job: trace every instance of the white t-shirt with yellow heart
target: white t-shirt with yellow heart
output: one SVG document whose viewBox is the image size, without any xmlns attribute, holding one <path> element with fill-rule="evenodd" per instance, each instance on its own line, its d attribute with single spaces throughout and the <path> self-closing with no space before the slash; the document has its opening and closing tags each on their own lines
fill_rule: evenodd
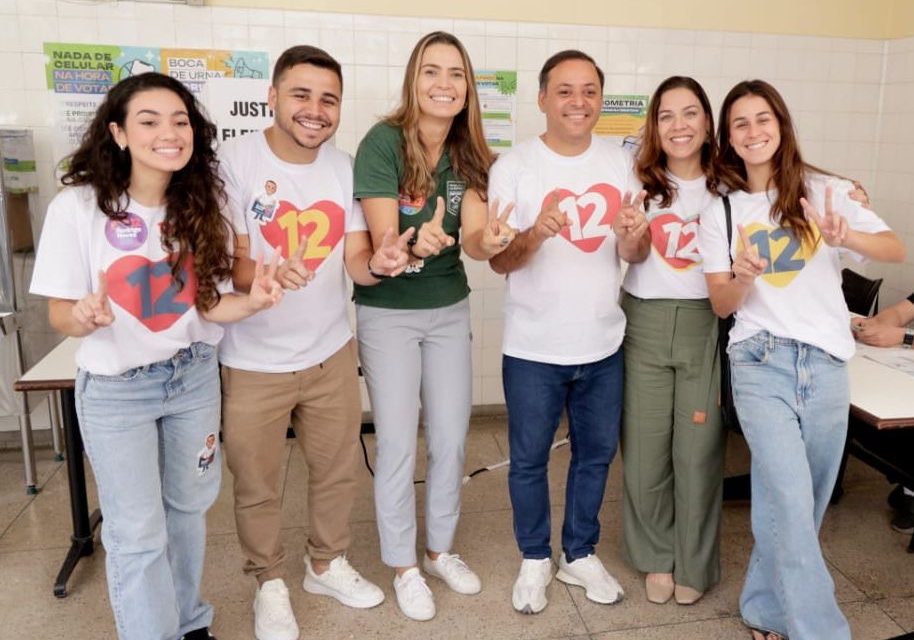
<svg viewBox="0 0 914 640">
<path fill-rule="evenodd" d="M 777 192 L 758 193 L 733 192 L 730 196 L 732 215 L 732 243 L 728 246 L 723 201 L 719 200 L 700 218 L 699 247 L 706 273 L 730 272 L 730 255 L 734 257 L 743 245 L 736 225 L 743 225 L 752 244 L 769 263 L 767 271 L 758 277 L 740 309 L 736 313 L 736 322 L 730 334 L 730 343 L 740 342 L 763 330 L 779 337 L 789 338 L 821 348 L 837 358 L 846 360 L 853 356 L 855 348 L 849 322 L 849 313 L 841 291 L 840 256 L 845 253 L 859 261 L 865 260 L 859 254 L 830 247 L 820 240 L 812 247 L 800 243 L 789 228 L 783 228 L 770 221 L 770 205 Z M 826 186 L 832 186 L 834 210 L 846 218 L 851 229 L 871 234 L 890 229 L 875 213 L 849 198 L 848 193 L 854 188 L 849 181 L 818 174 L 807 174 L 808 199 L 820 214 L 824 214 Z"/>
<path fill-rule="evenodd" d="M 307 286 L 293 291 L 287 290 L 279 304 L 239 322 L 227 325 L 219 353 L 220 362 L 234 368 L 262 372 L 292 372 L 319 364 L 338 351 L 353 336 L 347 313 L 349 293 L 344 271 L 343 253 L 345 233 L 365 229 L 360 207 L 353 199 L 352 161 L 350 156 L 327 143 L 321 146 L 316 159 L 310 164 L 295 164 L 284 162 L 272 153 L 262 132 L 254 132 L 225 143 L 220 149 L 220 167 L 228 199 L 228 213 L 237 234 L 249 236 L 250 256 L 255 259 L 262 255 L 266 264 L 278 249 L 284 261 L 294 254 L 303 235 L 309 239 L 303 262 L 316 276 Z M 268 199 L 276 200 L 271 209 L 263 203 Z"/>
</svg>

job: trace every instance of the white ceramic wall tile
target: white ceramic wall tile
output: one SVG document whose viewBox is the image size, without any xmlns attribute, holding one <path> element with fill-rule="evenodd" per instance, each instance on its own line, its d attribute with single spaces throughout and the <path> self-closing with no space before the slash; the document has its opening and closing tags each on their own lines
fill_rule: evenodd
<svg viewBox="0 0 914 640">
<path fill-rule="evenodd" d="M 548 40 L 544 38 L 535 38 L 519 37 L 517 40 L 517 68 L 519 72 L 526 71 L 534 71 L 538 72 L 544 62 L 547 58 Z"/>
<path fill-rule="evenodd" d="M 248 41 L 247 48 L 255 50 L 280 51 L 284 50 L 284 41 L 285 33 L 283 28 L 279 26 L 259 25 L 250 25 L 248 29 Z"/>
<path fill-rule="evenodd" d="M 354 50 L 354 35 L 352 30 L 334 28 L 332 29 L 322 28 L 320 31 L 320 47 L 327 51 L 342 64 L 349 64 L 353 63 L 355 59 Z"/>
<path fill-rule="evenodd" d="M 19 23 L 15 15 L 6 15 L 0 22 L 0 51 L 17 52 L 22 51 Z"/>
<path fill-rule="evenodd" d="M 469 57 L 474 68 L 485 68 L 487 65 L 486 61 L 487 55 L 486 45 L 487 39 L 485 36 L 477 36 L 469 35 L 460 39 Z M 408 57 L 400 64 L 406 64 Z"/>
<path fill-rule="evenodd" d="M 549 38 L 547 45 L 547 58 L 552 55 L 561 51 L 578 49 L 577 40 L 573 38 L 569 39 Z"/>
<path fill-rule="evenodd" d="M 438 31 L 453 32 L 454 28 L 454 19 L 436 18 L 421 18 L 419 21 L 419 27 L 423 35 L 431 32 Z"/>
<path fill-rule="evenodd" d="M 184 5 L 176 5 L 174 8 L 174 17 L 176 24 L 194 24 L 201 25 L 206 24 L 211 25 L 214 21 L 211 7 Z M 247 14 L 249 21 L 252 25 L 255 15 L 262 13 L 258 11 Z M 101 15 L 108 12 L 100 12 Z"/>
<path fill-rule="evenodd" d="M 46 56 L 42 53 L 24 53 L 22 56 L 22 70 L 24 78 L 24 88 L 32 90 L 41 90 L 46 89 L 45 65 L 47 61 Z"/>
<path fill-rule="evenodd" d="M 282 10 L 268 9 L 259 9 L 249 11 L 248 24 L 252 25 L 271 26 L 284 26 L 284 13 Z M 191 9 L 196 9 L 196 6 Z"/>
<path fill-rule="evenodd" d="M 47 17 L 31 15 L 20 15 L 18 19 L 20 47 L 22 52 L 43 52 L 43 42 L 58 41 L 59 37 L 58 24 L 56 19 L 51 19 Z"/>
<path fill-rule="evenodd" d="M 487 29 L 487 25 L 485 21 L 477 20 L 459 20 L 454 20 L 453 33 L 459 38 L 469 35 L 486 35 Z"/>
<path fill-rule="evenodd" d="M 284 44 L 286 48 L 299 45 L 303 45 L 320 46 L 320 32 L 318 28 L 296 27 L 287 27 L 284 30 Z M 333 55 L 333 51 L 327 52 Z"/>
<path fill-rule="evenodd" d="M 549 25 L 541 23 L 520 22 L 518 25 L 518 37 L 545 38 L 549 38 Z"/>
<path fill-rule="evenodd" d="M 214 24 L 212 36 L 213 46 L 217 48 L 232 49 L 249 49 L 249 27 L 245 24 Z"/>
<path fill-rule="evenodd" d="M 388 82 L 387 73 L 379 73 L 377 67 L 362 65 L 355 65 L 355 87 L 354 94 L 357 99 L 379 100 L 386 101 L 388 97 Z"/>
<path fill-rule="evenodd" d="M 100 18 L 98 24 L 99 42 L 106 43 L 124 45 L 137 45 L 148 44 L 150 41 L 146 39 L 141 40 L 139 33 L 139 23 L 133 19 L 109 18 Z"/>
<path fill-rule="evenodd" d="M 0 0 L 0 15 L 13 15 L 18 13 L 17 3 L 16 0 Z"/>
<path fill-rule="evenodd" d="M 4 69 L 4 73 L 0 75 L 0 90 L 25 90 L 25 80 L 23 70 L 23 54 L 19 53 L 0 53 L 0 68 Z"/>
<path fill-rule="evenodd" d="M 637 70 L 637 45 L 629 42 L 609 42 L 607 50 L 607 60 L 605 71 L 609 74 L 634 74 Z"/>
<path fill-rule="evenodd" d="M 58 36 L 62 42 L 73 42 L 94 43 L 98 41 L 98 20 L 95 18 L 71 17 L 59 20 L 58 27 Z"/>
<path fill-rule="evenodd" d="M 515 69 L 517 66 L 517 57 L 516 38 L 512 37 L 490 36 L 485 37 L 485 63 L 487 68 L 492 69 Z"/>
<path fill-rule="evenodd" d="M 536 103 L 539 91 L 538 84 L 538 75 L 539 71 L 534 71 L 517 71 L 517 102 Z"/>
<path fill-rule="evenodd" d="M 175 43 L 177 47 L 200 48 L 211 48 L 214 46 L 213 39 L 214 26 L 210 23 L 197 24 L 190 22 L 186 22 L 180 21 L 175 23 Z"/>
<path fill-rule="evenodd" d="M 388 64 L 393 65 L 397 65 L 405 67 L 413 49 L 423 34 L 418 29 L 414 31 L 402 31 L 392 32 L 389 39 Z"/>
<path fill-rule="evenodd" d="M 53 17 L 57 17 L 57 3 L 53 0 L 17 0 L 16 5 L 18 15 L 27 15 Z"/>
<path fill-rule="evenodd" d="M 516 22 L 506 21 L 488 21 L 484 23 L 484 35 L 498 37 L 502 36 L 514 38 L 518 36 L 518 27 Z"/>
<path fill-rule="evenodd" d="M 377 66 L 386 66 L 388 63 L 387 59 L 388 51 L 388 34 L 385 32 L 381 32 L 369 30 L 358 30 L 354 32 L 353 43 L 354 41 L 355 63 L 357 64 Z"/>
</svg>

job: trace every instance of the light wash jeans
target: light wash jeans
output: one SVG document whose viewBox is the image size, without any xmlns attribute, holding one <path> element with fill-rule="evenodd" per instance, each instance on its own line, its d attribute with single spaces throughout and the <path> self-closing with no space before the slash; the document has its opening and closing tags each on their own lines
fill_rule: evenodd
<svg viewBox="0 0 914 640">
<path fill-rule="evenodd" d="M 836 601 L 833 582 L 822 555 L 818 534 L 837 474 L 846 437 L 849 405 L 849 391 L 846 364 L 820 349 L 807 344 L 761 332 L 729 347 L 735 405 L 751 454 L 752 499 L 751 515 L 754 544 L 740 601 L 741 616 L 747 625 L 779 633 L 793 640 L 851 640 L 849 626 Z"/>
<path fill-rule="evenodd" d="M 116 376 L 101 376 L 79 371 L 76 382 L 76 404 L 81 432 L 95 477 L 103 516 L 102 539 L 105 548 L 109 595 L 119 638 L 131 640 L 174 640 L 190 630 L 210 626 L 214 609 L 199 598 L 206 541 L 205 515 L 219 492 L 221 466 L 218 454 L 218 435 L 220 419 L 220 393 L 215 346 L 196 342 L 167 360 L 133 369 Z"/>
<path fill-rule="evenodd" d="M 369 395 L 376 432 L 375 503 L 382 559 L 390 567 L 405 567 L 417 564 L 416 535 L 415 473 L 419 406 L 421 398 L 427 455 L 425 515 L 426 549 L 435 552 L 451 552 L 459 518 L 465 454 L 465 443 L 472 403 L 471 335 L 468 298 L 453 305 L 430 309 L 394 309 L 357 305 L 359 355 Z"/>
<path fill-rule="evenodd" d="M 559 365 L 532 361 L 504 355 L 502 363 L 503 383 L 508 414 L 510 458 L 508 484 L 513 510 L 514 533 L 519 548 L 525 559 L 543 559 L 551 556 L 550 536 L 551 532 L 548 467 L 552 445 L 563 411 L 567 412 L 571 454 L 571 461 L 568 469 L 562 538 L 562 549 L 568 562 L 592 555 L 600 533 L 599 514 L 603 499 L 609 468 L 618 448 L 623 397 L 623 353 L 621 347 L 616 353 L 596 362 L 576 365 Z"/>
</svg>

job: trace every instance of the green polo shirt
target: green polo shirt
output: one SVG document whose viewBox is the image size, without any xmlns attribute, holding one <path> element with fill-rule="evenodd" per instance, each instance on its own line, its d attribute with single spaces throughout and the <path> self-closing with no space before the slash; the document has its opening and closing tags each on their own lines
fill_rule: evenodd
<svg viewBox="0 0 914 640">
<path fill-rule="evenodd" d="M 370 306 L 400 309 L 423 309 L 444 307 L 454 304 L 465 298 L 469 292 L 465 271 L 460 258 L 459 230 L 460 226 L 460 207 L 466 187 L 465 182 L 453 172 L 447 151 L 443 153 L 436 168 L 436 191 L 429 197 L 416 200 L 400 193 L 400 186 L 403 175 L 402 140 L 401 130 L 381 121 L 369 131 L 360 143 L 354 164 L 354 194 L 356 198 L 392 198 L 398 201 L 400 234 L 410 227 L 418 228 L 433 217 L 438 195 L 445 199 L 446 207 L 443 228 L 455 241 L 453 246 L 443 249 L 441 253 L 410 265 L 407 271 L 394 278 L 386 279 L 374 286 L 354 285 L 355 303 Z"/>
</svg>

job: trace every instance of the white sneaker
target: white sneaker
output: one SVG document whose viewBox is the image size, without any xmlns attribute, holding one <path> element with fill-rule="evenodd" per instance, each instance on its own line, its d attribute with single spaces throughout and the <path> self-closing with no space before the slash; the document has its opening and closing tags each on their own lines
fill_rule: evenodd
<svg viewBox="0 0 914 640">
<path fill-rule="evenodd" d="M 291 608 L 288 590 L 282 578 L 275 578 L 262 584 L 257 591 L 253 602 L 254 616 L 254 633 L 257 640 L 297 640 L 299 636 L 299 627 Z"/>
<path fill-rule="evenodd" d="M 480 593 L 482 586 L 479 578 L 457 554 L 440 553 L 435 561 L 431 559 L 425 553 L 423 559 L 423 567 L 427 573 L 444 581 L 450 589 L 461 594 L 470 595 Z"/>
<path fill-rule="evenodd" d="M 621 600 L 624 596 L 623 589 L 614 577 L 608 573 L 597 556 L 592 554 L 586 557 L 575 560 L 569 564 L 562 553 L 559 563 L 559 569 L 556 575 L 558 579 L 567 584 L 584 587 L 587 599 L 602 604 L 612 604 Z"/>
<path fill-rule="evenodd" d="M 432 593 L 418 569 L 415 567 L 408 570 L 401 576 L 395 576 L 393 583 L 399 607 L 406 617 L 419 621 L 426 621 L 432 619 L 435 615 L 436 611 Z"/>
<path fill-rule="evenodd" d="M 338 556 L 331 561 L 328 569 L 323 573 L 319 575 L 313 569 L 310 556 L 304 555 L 305 575 L 303 583 L 304 590 L 313 594 L 331 596 L 343 604 L 355 608 L 370 608 L 381 604 L 385 597 L 383 591 L 376 585 L 362 577 L 349 563 L 345 556 Z"/>
<path fill-rule="evenodd" d="M 546 588 L 552 579 L 552 564 L 549 558 L 543 559 L 523 559 L 518 576 L 514 584 L 512 594 L 512 604 L 517 611 L 526 614 L 533 614 L 541 612 L 547 606 Z"/>
</svg>

